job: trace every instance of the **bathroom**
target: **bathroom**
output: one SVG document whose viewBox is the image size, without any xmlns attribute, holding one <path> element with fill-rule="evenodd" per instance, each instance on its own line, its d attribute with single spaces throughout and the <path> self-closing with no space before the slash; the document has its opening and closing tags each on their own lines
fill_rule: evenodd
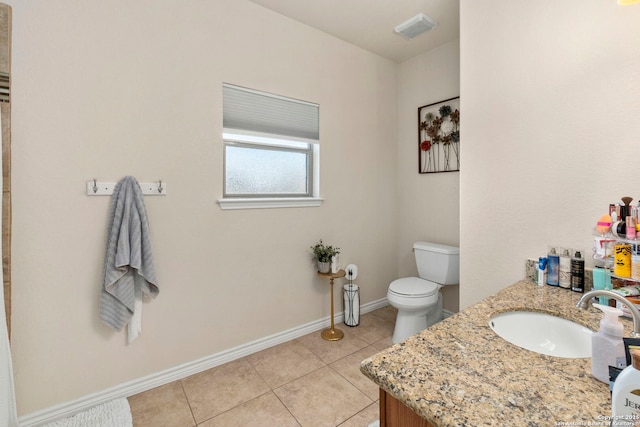
<svg viewBox="0 0 640 427">
<path fill-rule="evenodd" d="M 640 152 L 640 45 L 640 6 L 619 7 L 614 0 L 568 0 L 561 2 L 460 1 L 460 37 L 398 64 L 243 0 L 136 2 L 4 1 L 13 7 L 12 96 L 12 346 L 19 414 L 28 414 L 185 364 L 328 316 L 329 304 L 327 284 L 316 277 L 307 247 L 321 238 L 342 247 L 342 260 L 359 265 L 362 304 L 384 299 L 391 280 L 416 273 L 411 244 L 418 239 L 460 246 L 460 287 L 446 290 L 444 308 L 454 313 L 524 277 L 524 260 L 543 254 L 550 243 L 590 250 L 589 232 L 609 202 L 624 195 L 640 199 L 640 185 L 634 175 Z M 216 201 L 222 196 L 222 86 L 223 81 L 318 103 L 321 111 L 321 207 L 222 211 Z M 101 281 L 108 198 L 87 197 L 83 189 L 88 179 L 115 180 L 129 173 L 143 181 L 161 179 L 167 183 L 168 196 L 146 199 L 160 289 L 159 298 L 145 306 L 143 332 L 139 340 L 128 347 L 122 335 L 110 332 L 99 322 L 97 303 Z M 464 138 L 460 172 L 419 175 L 416 169 L 416 108 L 422 105 L 461 95 Z"/>
</svg>

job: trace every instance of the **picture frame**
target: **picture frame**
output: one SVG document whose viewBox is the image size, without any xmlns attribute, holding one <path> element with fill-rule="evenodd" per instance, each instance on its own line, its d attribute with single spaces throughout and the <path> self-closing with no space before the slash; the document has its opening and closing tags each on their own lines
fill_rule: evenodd
<svg viewBox="0 0 640 427">
<path fill-rule="evenodd" d="M 460 170 L 460 96 L 418 107 L 418 134 L 419 174 L 445 172 L 454 172 Z"/>
</svg>

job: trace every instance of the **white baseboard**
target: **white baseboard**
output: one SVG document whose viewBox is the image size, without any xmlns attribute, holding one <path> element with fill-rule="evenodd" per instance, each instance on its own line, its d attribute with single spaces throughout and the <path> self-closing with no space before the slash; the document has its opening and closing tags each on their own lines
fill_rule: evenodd
<svg viewBox="0 0 640 427">
<path fill-rule="evenodd" d="M 127 397 L 173 382 L 237 359 L 325 328 L 330 325 L 330 316 L 269 336 L 190 362 L 131 381 L 70 401 L 59 404 L 36 412 L 24 415 L 19 417 L 19 427 L 36 427 L 62 418 L 69 417 L 93 407 L 118 398 Z M 359 311 L 363 314 L 370 312 L 388 305 L 388 300 L 384 298 L 361 306 Z M 343 312 L 335 315 L 334 322 L 339 323 L 343 321 Z"/>
</svg>

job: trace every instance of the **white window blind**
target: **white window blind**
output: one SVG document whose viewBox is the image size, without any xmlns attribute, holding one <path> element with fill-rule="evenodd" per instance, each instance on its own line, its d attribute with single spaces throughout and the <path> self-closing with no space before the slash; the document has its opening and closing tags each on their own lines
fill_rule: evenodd
<svg viewBox="0 0 640 427">
<path fill-rule="evenodd" d="M 223 84 L 223 126 L 226 132 L 238 130 L 260 134 L 274 135 L 284 137 L 298 138 L 315 143 L 319 143 L 319 105 L 308 102 L 257 91 L 228 84 Z"/>
</svg>

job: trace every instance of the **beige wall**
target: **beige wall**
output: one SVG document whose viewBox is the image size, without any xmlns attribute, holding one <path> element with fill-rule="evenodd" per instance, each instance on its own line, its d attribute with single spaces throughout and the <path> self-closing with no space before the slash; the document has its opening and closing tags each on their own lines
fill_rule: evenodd
<svg viewBox="0 0 640 427">
<path fill-rule="evenodd" d="M 524 276 L 524 259 L 545 254 L 548 245 L 563 245 L 583 249 L 591 256 L 591 231 L 598 217 L 607 211 L 608 204 L 624 196 L 640 199 L 640 181 L 637 177 L 640 158 L 640 5 L 621 7 L 613 0 L 577 0 L 522 2 L 499 0 L 461 0 L 461 100 L 464 119 L 461 123 L 463 167 L 460 174 L 461 204 L 461 307 L 465 307 L 501 289 Z"/>
<path fill-rule="evenodd" d="M 401 276 L 418 275 L 412 248 L 414 242 L 420 240 L 458 246 L 460 209 L 459 192 L 459 172 L 424 174 L 418 174 L 417 127 L 417 109 L 422 106 L 460 95 L 460 70 L 459 41 L 455 40 L 400 64 L 398 74 L 398 194 L 399 214 L 398 250 L 399 272 Z M 443 287 L 444 308 L 453 312 L 458 312 L 458 286 Z"/>
<path fill-rule="evenodd" d="M 320 238 L 343 248 L 342 261 L 358 264 L 362 304 L 386 297 L 387 284 L 398 276 L 396 252 L 397 65 L 246 1 L 148 0 L 137 1 L 9 0 L 13 8 L 13 183 L 14 187 L 13 292 L 13 352 L 19 413 L 26 414 L 329 316 L 328 284 L 316 277 L 308 247 Z M 221 211 L 216 203 L 222 192 L 221 94 L 223 81 L 320 103 L 321 196 L 327 198 L 322 207 L 239 211 Z M 85 182 L 90 179 L 117 180 L 128 173 L 143 181 L 164 180 L 168 189 L 167 197 L 146 198 L 160 289 L 159 298 L 144 306 L 142 337 L 128 347 L 123 334 L 113 333 L 98 320 L 98 300 L 101 285 L 109 198 L 85 196 Z"/>
</svg>

